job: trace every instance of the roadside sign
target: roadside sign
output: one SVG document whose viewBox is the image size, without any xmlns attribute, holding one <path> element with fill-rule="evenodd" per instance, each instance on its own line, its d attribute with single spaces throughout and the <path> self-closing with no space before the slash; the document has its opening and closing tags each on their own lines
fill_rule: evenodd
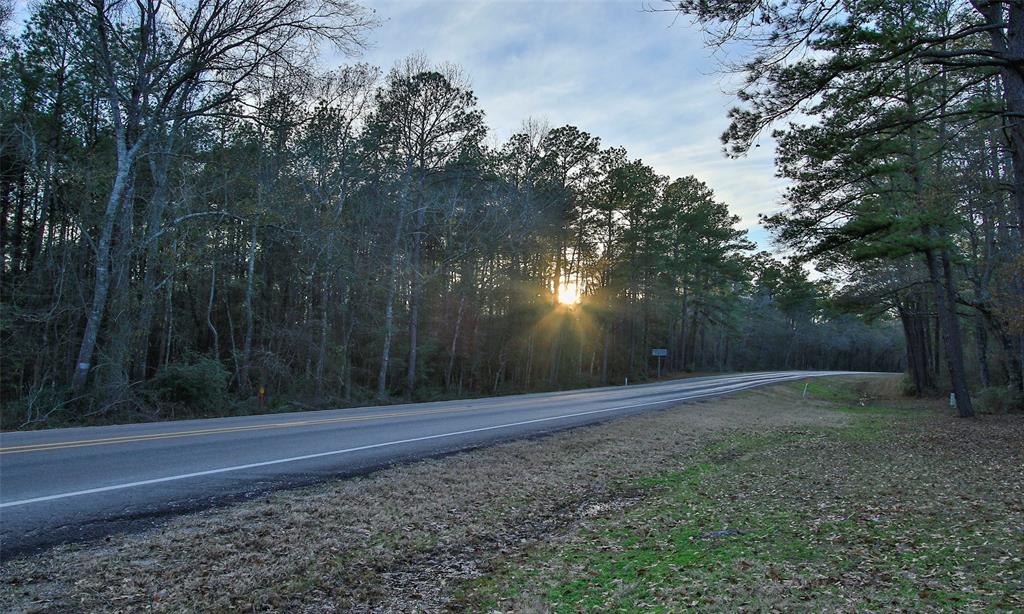
<svg viewBox="0 0 1024 614">
<path fill-rule="evenodd" d="M 661 375 L 662 358 L 668 356 L 668 350 L 664 348 L 656 348 L 651 350 L 651 355 L 657 358 L 657 376 L 660 380 Z"/>
</svg>

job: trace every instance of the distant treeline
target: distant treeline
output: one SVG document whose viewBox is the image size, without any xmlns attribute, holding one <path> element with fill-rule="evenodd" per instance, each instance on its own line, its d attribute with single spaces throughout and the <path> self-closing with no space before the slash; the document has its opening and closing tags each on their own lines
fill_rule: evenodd
<svg viewBox="0 0 1024 614">
<path fill-rule="evenodd" d="M 531 122 L 501 146 L 489 146 L 483 113 L 458 68 L 412 57 L 386 73 L 361 64 L 326 73 L 314 72 L 316 42 L 355 47 L 372 21 L 357 6 L 338 0 L 223 0 L 175 4 L 50 1 L 38 3 L 25 29 L 3 41 L 0 135 L 2 271 L 2 390 L 4 428 L 97 420 L 175 417 L 254 410 L 264 394 L 272 407 L 304 407 L 550 389 L 645 380 L 658 368 L 650 350 L 665 348 L 665 371 L 795 369 L 901 370 L 905 365 L 900 325 L 893 310 L 880 309 L 867 320 L 831 300 L 833 284 L 810 280 L 803 266 L 756 253 L 734 215 L 697 178 L 664 178 L 642 162 L 571 125 L 549 129 Z"/>
</svg>

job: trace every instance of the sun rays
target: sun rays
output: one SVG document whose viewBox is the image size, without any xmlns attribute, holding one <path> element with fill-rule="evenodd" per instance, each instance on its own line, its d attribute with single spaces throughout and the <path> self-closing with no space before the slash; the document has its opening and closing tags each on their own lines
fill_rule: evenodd
<svg viewBox="0 0 1024 614">
<path fill-rule="evenodd" d="M 557 294 L 557 300 L 559 304 L 570 306 L 579 304 L 581 301 L 581 293 L 578 284 L 574 282 L 565 282 L 558 287 Z"/>
</svg>

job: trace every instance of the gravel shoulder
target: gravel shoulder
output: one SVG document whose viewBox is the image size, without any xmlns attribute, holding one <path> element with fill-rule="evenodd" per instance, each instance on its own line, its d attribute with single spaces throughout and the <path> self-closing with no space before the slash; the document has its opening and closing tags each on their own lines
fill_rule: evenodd
<svg viewBox="0 0 1024 614">
<path fill-rule="evenodd" d="M 785 564 L 766 568 L 765 557 L 732 555 L 721 563 L 749 571 L 749 581 L 776 589 L 748 594 L 741 590 L 729 601 L 700 601 L 723 592 L 723 577 L 700 575 L 675 555 L 687 550 L 668 537 L 685 524 L 686 544 L 751 543 L 760 538 L 765 554 L 782 524 L 760 522 L 758 501 L 801 501 L 805 512 L 828 500 L 858 501 L 869 488 L 889 498 L 874 501 L 875 516 L 917 522 L 920 495 L 944 488 L 931 514 L 984 509 L 982 530 L 1002 531 L 987 557 L 1021 542 L 1022 421 L 1019 416 L 958 421 L 934 406 L 900 400 L 898 413 L 864 417 L 859 411 L 877 397 L 892 396 L 895 380 L 845 378 L 839 385 L 816 385 L 806 400 L 799 384 L 776 386 L 738 395 L 382 470 L 363 477 L 273 494 L 264 499 L 175 518 L 153 530 L 60 547 L 0 566 L 0 609 L 7 611 L 255 611 L 266 612 L 631 609 L 648 607 L 753 607 L 788 601 L 787 582 L 827 575 L 828 557 L 806 574 L 798 552 L 810 556 L 826 545 L 800 537 L 812 528 L 828 531 L 830 514 L 849 518 L 850 510 L 823 508 L 817 525 L 807 515 L 796 515 L 785 540 L 801 545 Z M 1010 575 L 993 583 L 991 607 L 1024 606 L 1009 587 L 1024 582 L 1024 571 L 1011 557 L 999 565 Z M 647 535 L 662 545 L 644 554 L 653 567 L 599 555 L 623 550 L 619 538 L 636 545 L 636 535 Z M 912 459 L 928 480 L 891 489 L 911 476 L 891 469 Z M 703 582 L 704 592 L 655 590 L 648 578 L 679 588 Z M 939 587 L 925 584 L 910 600 L 943 594 Z M 841 609 L 859 609 L 860 601 L 817 601 Z M 893 448 L 892 440 L 912 435 L 912 445 Z M 868 455 L 868 445 L 882 446 L 887 456 Z M 854 484 L 870 473 L 878 478 L 862 488 Z M 943 474 L 967 459 L 959 475 Z M 947 466 L 927 458 L 929 450 L 940 455 Z M 725 508 L 739 510 L 734 517 L 717 517 Z M 863 472 L 848 469 L 873 458 Z M 823 591 L 836 584 L 815 580 Z M 700 537 L 713 531 L 726 531 L 707 540 Z M 945 439 L 968 442 L 950 448 Z M 727 473 L 706 473 L 708 464 Z M 950 491 L 950 480 L 963 485 Z"/>
</svg>

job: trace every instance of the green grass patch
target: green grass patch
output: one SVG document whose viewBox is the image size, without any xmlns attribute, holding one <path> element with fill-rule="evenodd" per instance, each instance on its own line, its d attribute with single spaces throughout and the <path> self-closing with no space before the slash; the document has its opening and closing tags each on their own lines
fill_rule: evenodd
<svg viewBox="0 0 1024 614">
<path fill-rule="evenodd" d="M 844 404 L 856 404 L 861 397 L 854 385 L 844 380 L 815 378 L 789 383 L 790 387 L 803 393 L 806 389 L 806 398 L 815 399 Z"/>
<path fill-rule="evenodd" d="M 977 515 L 982 506 L 1008 506 L 1013 496 L 997 487 L 961 486 L 949 480 L 961 461 L 933 442 L 906 439 L 927 430 L 933 413 L 870 402 L 842 383 L 812 381 L 813 396 L 836 403 L 831 409 L 851 416 L 846 426 L 732 436 L 707 447 L 694 462 L 633 484 L 650 494 L 638 506 L 587 522 L 561 546 L 533 549 L 525 559 L 509 560 L 495 573 L 475 583 L 468 603 L 502 608 L 516 595 L 528 594 L 555 612 L 651 611 L 763 609 L 972 609 L 997 611 L 1024 607 L 1024 531 L 1013 527 L 1012 514 Z M 984 532 L 977 531 L 977 522 L 986 523 Z"/>
</svg>

